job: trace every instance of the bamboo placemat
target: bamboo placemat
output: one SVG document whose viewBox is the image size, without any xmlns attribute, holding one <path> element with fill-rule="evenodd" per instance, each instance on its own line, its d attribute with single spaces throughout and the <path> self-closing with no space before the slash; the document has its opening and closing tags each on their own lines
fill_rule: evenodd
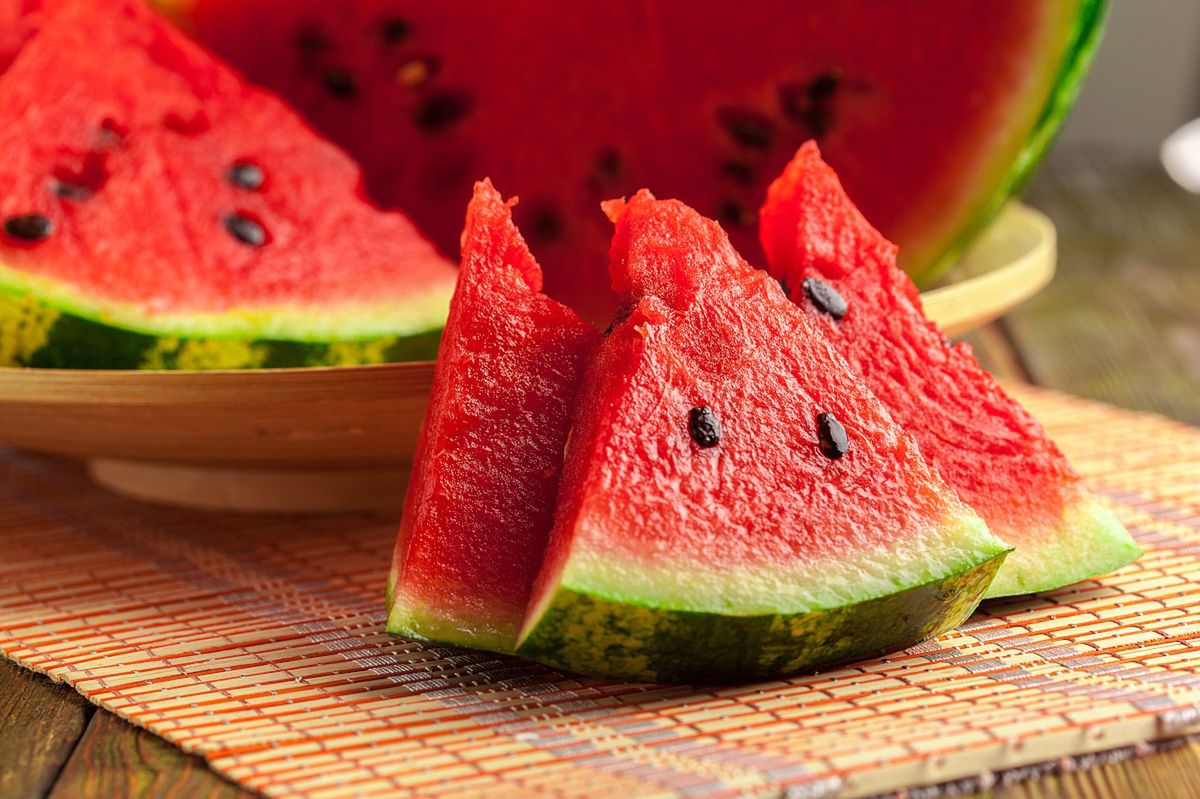
<svg viewBox="0 0 1200 799">
<path fill-rule="evenodd" d="M 383 633 L 382 591 L 396 524 L 368 517 L 271 517 L 193 512 L 141 505 L 107 495 L 60 461 L 0 452 L 0 654 L 72 685 L 90 700 L 208 760 L 217 771 L 269 796 L 588 797 L 784 797 L 790 799 L 862 796 L 967 778 L 982 784 L 1037 772 L 1027 766 L 1097 751 L 1140 753 L 1148 742 L 1200 731 L 1200 550 L 1200 431 L 1161 419 L 1022 387 L 1018 393 L 1117 510 L 1147 551 L 1140 563 L 1111 576 L 1031 598 L 988 604 L 962 629 L 889 658 L 815 676 L 714 690 L 636 685 L 572 677 L 521 660 L 396 639 Z"/>
</svg>

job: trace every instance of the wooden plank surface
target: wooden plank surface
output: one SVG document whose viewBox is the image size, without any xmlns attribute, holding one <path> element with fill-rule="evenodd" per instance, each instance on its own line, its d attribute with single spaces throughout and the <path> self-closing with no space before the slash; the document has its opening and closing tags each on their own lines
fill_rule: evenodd
<svg viewBox="0 0 1200 799">
<path fill-rule="evenodd" d="M 1026 199 L 1056 220 L 1060 241 L 1059 276 L 1046 291 L 999 322 L 969 337 L 983 362 L 999 376 L 1019 378 L 1131 408 L 1152 410 L 1200 424 L 1200 200 L 1171 185 L 1155 164 L 1127 162 L 1103 153 L 1072 153 L 1054 158 L 1031 187 Z M 7 664 L 0 664 L 0 799 L 35 797 L 243 797 L 250 796 L 208 771 L 201 762 L 102 711 L 93 712 L 73 691 Z M 1200 744 L 1192 743 L 1141 758 L 1127 759 L 974 793 L 976 799 L 1183 799 L 1200 795 Z"/>
<path fill-rule="evenodd" d="M 45 795 L 57 778 L 93 714 L 93 707 L 71 688 L 20 668 L 6 661 L 0 661 L 0 797 L 35 797 Z"/>
<path fill-rule="evenodd" d="M 1157 411 L 1189 423 L 1200 423 L 1200 197 L 1185 192 L 1168 179 L 1157 164 L 1127 163 L 1099 153 L 1074 151 L 1056 157 L 1033 184 L 1025 199 L 1054 219 L 1059 235 L 1059 272 L 1050 287 L 1003 320 L 1033 382 L 1128 408 Z"/>
<path fill-rule="evenodd" d="M 50 799 L 72 799 L 134 797 L 149 799 L 249 799 L 254 796 L 212 773 L 200 757 L 188 756 L 156 736 L 131 725 L 108 712 L 101 711 L 96 713 L 62 770 L 49 795 Z"/>
</svg>

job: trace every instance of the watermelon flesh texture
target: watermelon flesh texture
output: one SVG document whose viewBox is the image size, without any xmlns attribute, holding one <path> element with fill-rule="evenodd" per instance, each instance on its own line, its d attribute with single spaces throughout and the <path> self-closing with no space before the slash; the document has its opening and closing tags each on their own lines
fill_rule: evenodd
<svg viewBox="0 0 1200 799">
<path fill-rule="evenodd" d="M 816 143 L 803 146 L 781 177 L 771 185 L 761 216 L 761 232 L 770 270 L 786 287 L 791 297 L 824 333 L 896 419 L 919 443 L 922 453 L 967 504 L 972 505 L 996 535 L 1015 547 L 987 593 L 992 597 L 1046 590 L 1119 568 L 1136 558 L 1140 551 L 1116 517 L 1086 489 L 1082 479 L 1036 421 L 979 366 L 968 344 L 950 345 L 923 312 L 916 286 L 896 265 L 896 247 L 871 226 L 851 202 L 831 167 L 823 162 Z M 839 320 L 819 308 L 804 283 L 813 278 L 833 287 L 847 303 L 845 315 Z"/>
<path fill-rule="evenodd" d="M 8 363 L 69 366 L 200 365 L 225 365 L 245 354 L 250 362 L 232 365 L 276 365 L 385 359 L 417 341 L 417 355 L 432 356 L 455 280 L 455 270 L 400 213 L 380 211 L 364 199 L 360 169 L 343 151 L 324 141 L 279 99 L 251 85 L 141 3 L 60 1 L 46 8 L 39 31 L 25 41 L 0 79 L 0 144 L 9 155 L 1 166 L 0 294 Z M 42 239 L 13 234 L 11 221 L 37 214 L 52 228 Z"/>
<path fill-rule="evenodd" d="M 367 0 L 333 5 L 323 0 L 160 0 L 200 39 L 256 80 L 284 95 L 364 165 L 369 192 L 382 203 L 405 209 L 447 254 L 456 251 L 462 201 L 475 177 L 485 173 L 524 198 L 515 215 L 545 264 L 547 291 L 605 323 L 612 309 L 606 273 L 609 230 L 595 210 L 598 201 L 649 185 L 722 221 L 740 251 L 757 262 L 756 212 L 766 187 L 804 140 L 816 136 L 862 209 L 903 247 L 907 269 L 930 276 L 968 234 L 990 217 L 1036 163 L 1073 98 L 1101 27 L 1104 5 L 1100 0 L 926 0 L 916 12 L 911 4 L 840 0 L 731 5 L 717 0 L 582 3 Z"/>
<path fill-rule="evenodd" d="M 957 625 L 973 610 L 1007 550 L 922 460 L 914 441 L 897 426 L 807 317 L 788 301 L 775 282 L 737 256 L 719 225 L 676 201 L 659 202 L 643 191 L 628 202 L 607 205 L 617 227 L 612 249 L 612 282 L 630 313 L 605 337 L 584 379 L 566 458 L 555 525 L 518 650 L 526 656 L 575 671 L 649 681 L 715 682 L 789 673 L 907 645 Z M 818 415 L 833 413 L 848 434 L 848 450 L 836 460 L 823 454 L 818 437 Z M 705 447 L 690 433 L 691 415 L 706 406 L 719 422 L 719 440 Z"/>
<path fill-rule="evenodd" d="M 541 294 L 541 271 L 511 219 L 512 202 L 504 203 L 489 181 L 476 184 L 462 240 L 463 261 L 436 370 L 430 403 L 419 439 L 389 586 L 389 632 L 499 651 L 512 651 L 551 526 L 554 499 L 580 371 L 599 334 L 567 308 Z"/>
</svg>

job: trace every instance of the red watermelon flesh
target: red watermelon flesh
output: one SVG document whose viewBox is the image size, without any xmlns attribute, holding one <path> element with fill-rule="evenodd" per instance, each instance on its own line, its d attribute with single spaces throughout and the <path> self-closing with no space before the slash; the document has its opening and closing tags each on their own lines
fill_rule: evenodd
<svg viewBox="0 0 1200 799">
<path fill-rule="evenodd" d="M 611 233 L 594 212 L 598 201 L 649 185 L 720 219 L 742 253 L 757 254 L 755 214 L 766 186 L 805 139 L 817 136 L 858 202 L 911 255 L 911 269 L 923 271 L 1009 192 L 1037 158 L 1072 97 L 1101 17 L 1097 0 L 925 0 L 919 4 L 847 0 L 730 4 L 716 0 L 580 3 L 383 0 L 162 0 L 204 42 L 260 83 L 280 92 L 365 166 L 370 193 L 383 203 L 405 209 L 448 255 L 457 247 L 461 205 L 475 176 L 486 173 L 524 198 L 515 214 L 545 263 L 548 291 L 601 320 L 610 308 L 604 259 Z"/>
<path fill-rule="evenodd" d="M 394 560 L 388 629 L 397 633 L 501 651 L 512 651 L 545 546 L 579 372 L 598 335 L 570 310 L 541 294 L 542 272 L 510 218 L 514 201 L 504 203 L 489 181 L 476 184 L 462 239 L 462 266 L 441 347 L 429 408 L 421 431 Z"/>
<path fill-rule="evenodd" d="M 644 190 L 628 202 L 606 205 L 617 227 L 612 246 L 612 280 L 629 312 L 606 337 L 586 375 L 567 452 L 554 531 L 518 652 L 573 670 L 652 680 L 721 680 L 795 671 L 833 660 L 910 643 L 959 622 L 971 611 L 1006 550 L 921 458 L 914 440 L 897 426 L 810 320 L 789 302 L 776 282 L 738 257 L 720 226 L 677 201 L 657 201 Z"/>
<path fill-rule="evenodd" d="M 1002 539 L 1015 546 L 988 593 L 997 596 L 1049 589 L 1118 568 L 1137 556 L 1138 549 L 1116 518 L 1090 494 L 1077 473 L 1035 419 L 1010 398 L 977 363 L 968 344 L 950 345 L 934 324 L 924 316 L 916 286 L 896 265 L 897 248 L 868 223 L 845 193 L 833 169 L 823 161 L 815 142 L 802 147 L 781 177 L 772 184 L 760 215 L 762 240 L 770 270 L 905 429 L 918 440 L 923 454 Z M 839 319 L 837 304 L 822 287 L 832 287 L 846 305 Z"/>
<path fill-rule="evenodd" d="M 45 7 L 47 0 L 7 0 L 0 4 L 0 74 L 7 68 L 20 50 L 42 24 L 42 19 L 46 11 Z M 52 4 L 56 4 L 58 0 L 49 0 Z"/>
<path fill-rule="evenodd" d="M 343 151 L 324 141 L 281 100 L 253 86 L 141 2 L 56 0 L 42 18 L 32 12 L 21 18 L 38 33 L 27 40 L 0 79 L 0 146 L 7 155 L 0 167 L 0 218 L 40 214 L 52 225 L 52 234 L 32 243 L 7 234 L 0 242 L 0 284 L 11 293 L 30 293 L 67 313 L 153 334 L 265 337 L 301 341 L 402 335 L 441 327 L 456 272 L 400 213 L 379 211 L 363 197 L 361 171 Z M 238 166 L 252 167 L 254 186 L 231 177 Z"/>
</svg>

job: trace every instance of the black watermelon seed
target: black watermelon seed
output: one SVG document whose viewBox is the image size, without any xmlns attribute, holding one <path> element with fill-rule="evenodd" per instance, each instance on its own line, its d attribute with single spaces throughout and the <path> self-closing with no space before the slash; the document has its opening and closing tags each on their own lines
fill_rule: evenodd
<svg viewBox="0 0 1200 799">
<path fill-rule="evenodd" d="M 835 106 L 835 98 L 843 82 L 839 72 L 832 70 L 818 76 L 809 83 L 789 83 L 780 87 L 779 94 L 780 105 L 784 114 L 794 122 L 805 127 L 817 138 L 821 138 L 831 130 L 834 124 Z"/>
<path fill-rule="evenodd" d="M 848 305 L 840 293 L 831 285 L 817 278 L 805 278 L 802 284 L 805 293 L 817 309 L 837 320 L 841 320 L 848 311 Z"/>
<path fill-rule="evenodd" d="M 534 237 L 546 241 L 558 239 L 562 236 L 564 229 L 564 220 L 555 208 L 545 207 L 535 211 L 531 217 L 530 228 L 531 233 Z"/>
<path fill-rule="evenodd" d="M 719 443 L 721 436 L 721 424 L 711 409 L 707 406 L 698 406 L 690 409 L 688 421 L 689 432 L 694 442 L 701 448 L 710 448 L 715 446 Z"/>
<path fill-rule="evenodd" d="M 750 149 L 765 150 L 771 146 L 773 135 L 773 122 L 768 116 L 751 110 L 726 107 L 717 110 L 717 120 L 736 144 Z"/>
<path fill-rule="evenodd" d="M 247 162 L 234 162 L 227 171 L 226 176 L 228 181 L 236 187 L 252 191 L 261 188 L 265 180 L 265 175 L 262 169 L 255 164 Z"/>
<path fill-rule="evenodd" d="M 344 99 L 353 98 L 357 92 L 354 77 L 344 70 L 335 68 L 325 69 L 322 78 L 323 84 L 327 92 L 332 96 Z"/>
<path fill-rule="evenodd" d="M 722 203 L 718 208 L 718 216 L 724 222 L 730 225 L 742 227 L 750 225 L 753 221 L 753 216 L 743 204 L 730 200 Z"/>
<path fill-rule="evenodd" d="M 613 148 L 604 148 L 597 153 L 595 161 L 595 172 L 598 177 L 607 181 L 616 181 L 622 173 L 622 160 L 619 152 Z"/>
<path fill-rule="evenodd" d="M 315 23 L 311 23 L 301 28 L 296 35 L 295 40 L 296 47 L 303 53 L 311 55 L 329 49 L 329 38 L 322 28 Z"/>
<path fill-rule="evenodd" d="M 818 413 L 817 420 L 819 446 L 822 454 L 831 459 L 838 459 L 845 455 L 848 450 L 849 443 L 845 429 L 834 414 L 828 412 Z"/>
<path fill-rule="evenodd" d="M 53 233 L 54 226 L 51 220 L 42 214 L 32 213 L 11 216 L 4 221 L 3 228 L 5 234 L 12 238 L 27 242 L 35 242 L 43 240 Z"/>
<path fill-rule="evenodd" d="M 754 176 L 753 168 L 749 165 L 741 162 L 731 161 L 722 165 L 721 170 L 721 175 L 726 178 L 736 183 L 745 185 L 753 182 Z"/>
<path fill-rule="evenodd" d="M 785 296 L 789 298 L 791 297 L 791 291 L 786 279 L 781 277 L 777 279 L 781 289 Z"/>
<path fill-rule="evenodd" d="M 406 20 L 399 18 L 387 18 L 382 21 L 380 27 L 380 36 L 382 43 L 386 46 L 391 46 L 399 43 L 405 40 L 409 34 L 409 25 Z"/>
<path fill-rule="evenodd" d="M 841 74 L 836 70 L 831 70 L 820 75 L 810 83 L 807 89 L 808 98 L 815 102 L 826 101 L 832 98 L 841 85 Z"/>
<path fill-rule="evenodd" d="M 466 116 L 470 109 L 470 101 L 464 96 L 457 93 L 437 93 L 427 98 L 423 104 L 418 107 L 413 116 L 413 121 L 419 128 L 431 133 L 440 131 L 454 124 Z"/>
<path fill-rule="evenodd" d="M 64 199 L 77 200 L 84 200 L 90 198 L 93 194 L 92 190 L 85 186 L 57 179 L 51 179 L 49 183 L 50 191 L 55 195 Z"/>
<path fill-rule="evenodd" d="M 237 212 L 224 217 L 223 222 L 226 231 L 237 240 L 252 247 L 259 247 L 266 243 L 267 236 L 265 229 L 256 221 Z"/>
</svg>

